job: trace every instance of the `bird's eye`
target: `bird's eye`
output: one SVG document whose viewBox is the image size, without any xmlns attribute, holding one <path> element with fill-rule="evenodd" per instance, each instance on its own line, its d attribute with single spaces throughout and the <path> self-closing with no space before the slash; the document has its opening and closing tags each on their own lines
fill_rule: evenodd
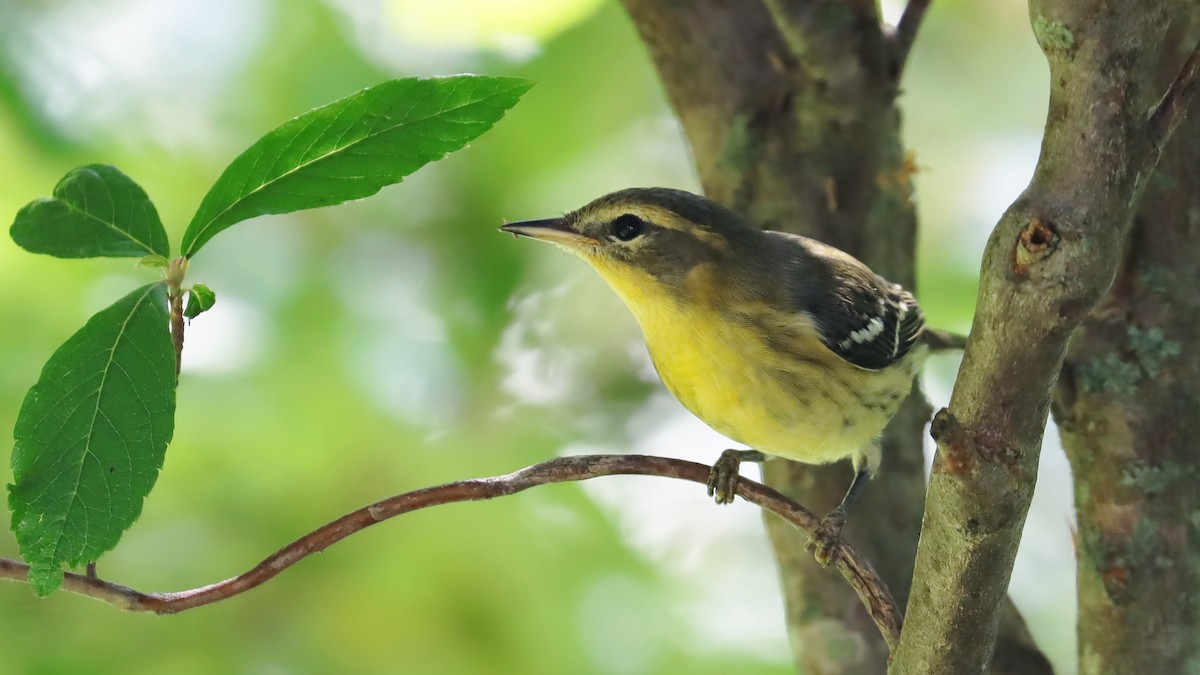
<svg viewBox="0 0 1200 675">
<path fill-rule="evenodd" d="M 625 214 L 616 218 L 612 223 L 612 233 L 619 241 L 630 241 L 636 238 L 642 234 L 645 228 L 645 224 L 643 220 L 636 216 L 631 214 Z"/>
</svg>

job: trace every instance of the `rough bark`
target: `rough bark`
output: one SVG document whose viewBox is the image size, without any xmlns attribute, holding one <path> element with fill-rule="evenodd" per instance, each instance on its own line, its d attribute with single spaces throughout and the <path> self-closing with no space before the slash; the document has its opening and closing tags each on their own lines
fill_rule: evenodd
<svg viewBox="0 0 1200 675">
<path fill-rule="evenodd" d="M 1200 471 L 1195 439 L 1200 438 L 1200 351 L 1188 348 L 1200 333 L 1200 147 L 1200 120 L 1195 116 L 1182 126 L 1147 185 L 1126 244 L 1125 255 L 1112 289 L 1075 334 L 1057 390 L 1054 411 L 1074 471 L 1078 534 L 1079 651 L 1080 673 L 1191 673 L 1200 668 L 1200 495 L 1192 486 Z M 1163 89 L 1200 35 L 1200 18 L 1195 10 L 1176 8 L 1170 30 L 1158 32 L 1164 46 L 1156 80 Z"/>
<path fill-rule="evenodd" d="M 881 30 L 874 0 L 808 2 L 703 0 L 682 3 L 657 0 L 623 0 L 657 68 L 690 141 L 704 192 L 767 228 L 807 234 L 851 252 L 888 277 L 912 288 L 916 217 L 911 199 L 910 167 L 900 140 L 896 95 L 905 52 L 916 32 L 916 14 L 896 39 Z M 885 673 L 888 650 L 854 595 L 829 572 L 818 567 L 804 547 L 806 540 L 769 519 L 767 525 L 776 553 L 786 599 L 788 626 L 798 668 L 811 675 Z M 917 391 L 891 425 L 885 439 L 883 477 L 866 493 L 844 534 L 875 566 L 901 604 L 907 599 L 925 494 L 921 437 L 931 409 Z M 842 496 L 852 474 L 847 466 L 812 467 L 776 459 L 765 466 L 766 483 L 817 510 L 832 508 Z M 1008 653 L 1032 675 L 1050 672 L 1047 662 L 1033 646 L 1019 618 L 1011 614 Z"/>
<path fill-rule="evenodd" d="M 1030 0 L 1030 13 L 1035 35 L 1051 66 L 1051 94 L 1041 158 L 1031 184 L 999 221 L 986 249 L 972 334 L 949 407 L 935 418 L 933 430 L 938 446 L 901 644 L 894 657 L 893 673 L 931 675 L 983 672 L 991 657 L 998 616 L 1035 482 L 1039 449 L 1050 400 L 1073 331 L 1109 289 L 1118 271 L 1123 244 L 1136 204 L 1171 126 L 1151 115 L 1164 88 L 1156 77 L 1170 7 L 1182 4 L 1156 0 Z M 1184 92 L 1175 87 L 1164 117 L 1176 120 Z M 1115 669 L 1103 672 L 1177 672 Z"/>
</svg>

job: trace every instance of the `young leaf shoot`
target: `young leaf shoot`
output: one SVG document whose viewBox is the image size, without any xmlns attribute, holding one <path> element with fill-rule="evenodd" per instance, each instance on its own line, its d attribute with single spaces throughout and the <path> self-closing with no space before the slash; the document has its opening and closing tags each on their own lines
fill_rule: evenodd
<svg viewBox="0 0 1200 675">
<path fill-rule="evenodd" d="M 371 195 L 427 164 L 459 149 L 491 127 L 532 85 L 526 80 L 464 75 L 433 79 L 406 78 L 387 82 L 303 114 L 269 133 L 234 160 L 204 198 L 183 239 L 183 257 L 171 259 L 167 236 L 153 203 L 137 184 L 111 165 L 89 165 L 72 170 L 55 187 L 52 198 L 36 200 L 21 208 L 10 230 L 14 241 L 29 251 L 64 257 L 138 257 L 140 269 L 159 269 L 165 280 L 144 286 L 95 315 L 50 357 L 18 414 L 12 460 L 14 483 L 8 487 L 13 526 L 35 593 L 50 594 L 63 581 L 63 565 L 81 566 L 112 548 L 137 517 L 159 471 L 173 430 L 178 349 L 182 351 L 184 322 L 213 307 L 216 295 L 204 284 L 183 285 L 190 257 L 217 232 L 248 218 L 330 205 Z"/>
</svg>

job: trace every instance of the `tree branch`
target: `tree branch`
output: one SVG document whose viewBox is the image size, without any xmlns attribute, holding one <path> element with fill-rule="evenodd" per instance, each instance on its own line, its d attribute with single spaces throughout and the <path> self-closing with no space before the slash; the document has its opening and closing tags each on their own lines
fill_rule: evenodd
<svg viewBox="0 0 1200 675">
<path fill-rule="evenodd" d="M 893 48 L 893 70 L 894 78 L 899 80 L 905 66 L 926 12 L 932 0 L 909 0 L 891 36 Z"/>
<path fill-rule="evenodd" d="M 228 599 L 261 585 L 304 558 L 318 552 L 367 527 L 402 514 L 447 503 L 488 500 L 521 492 L 539 485 L 585 480 L 603 476 L 636 474 L 680 479 L 705 484 L 709 474 L 709 466 L 687 461 L 645 455 L 586 455 L 557 458 L 507 475 L 454 482 L 401 494 L 358 509 L 313 531 L 281 549 L 244 574 L 204 587 L 175 593 L 146 593 L 91 576 L 68 573 L 61 588 L 69 592 L 87 596 L 128 611 L 173 614 Z M 843 541 L 835 549 L 833 563 L 864 604 L 889 646 L 894 646 L 900 634 L 902 616 L 890 592 L 869 563 Z M 736 494 L 811 535 L 820 520 L 803 506 L 758 483 L 741 478 Z M 27 582 L 28 565 L 14 560 L 0 559 L 0 578 Z"/>
<path fill-rule="evenodd" d="M 1113 283 L 1136 201 L 1158 161 L 1161 144 L 1147 129 L 1146 114 L 1158 96 L 1153 84 L 1169 2 L 1148 0 L 1099 3 L 1074 0 L 1030 0 L 1033 30 L 1051 67 L 1051 95 L 1041 156 L 1032 183 L 1000 219 L 985 250 L 974 324 L 948 410 L 937 417 L 938 450 L 931 477 L 905 628 L 891 668 L 896 675 L 945 675 L 984 672 L 992 654 L 1000 612 L 1033 490 L 1049 403 L 1071 335 Z"/>
<path fill-rule="evenodd" d="M 1200 76 L 1200 42 L 1193 50 L 1166 92 L 1153 111 L 1149 119 L 1150 130 L 1157 149 L 1161 152 L 1161 146 L 1172 134 L 1185 115 L 1187 107 L 1195 92 L 1195 85 Z"/>
</svg>

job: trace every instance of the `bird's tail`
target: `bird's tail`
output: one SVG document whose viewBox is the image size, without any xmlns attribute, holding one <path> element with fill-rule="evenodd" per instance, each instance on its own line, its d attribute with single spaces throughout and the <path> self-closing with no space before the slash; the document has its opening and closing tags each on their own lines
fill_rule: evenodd
<svg viewBox="0 0 1200 675">
<path fill-rule="evenodd" d="M 967 337 L 948 332 L 930 328 L 926 328 L 922 333 L 922 342 L 929 346 L 932 352 L 937 352 L 958 350 L 962 350 L 966 343 Z"/>
</svg>

